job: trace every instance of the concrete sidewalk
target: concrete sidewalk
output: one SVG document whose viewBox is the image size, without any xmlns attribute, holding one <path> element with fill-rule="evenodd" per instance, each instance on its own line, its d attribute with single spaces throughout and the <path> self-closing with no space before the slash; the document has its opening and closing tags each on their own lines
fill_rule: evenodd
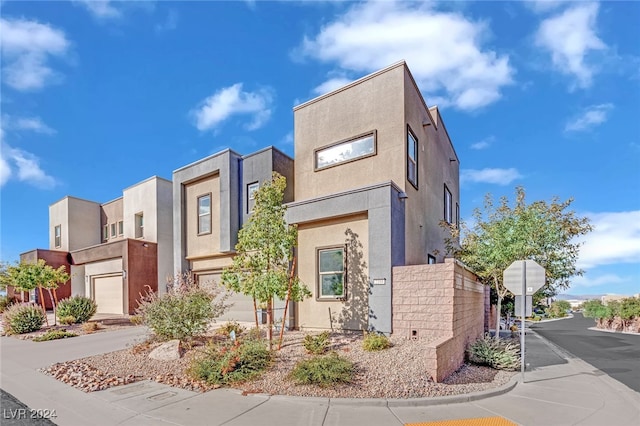
<svg viewBox="0 0 640 426">
<path fill-rule="evenodd" d="M 521 383 L 519 373 L 510 384 L 489 392 L 450 397 L 399 400 L 306 398 L 262 395 L 243 395 L 235 390 L 221 389 L 203 393 L 192 392 L 149 381 L 139 382 L 94 393 L 85 393 L 40 373 L 35 369 L 57 362 L 124 348 L 144 338 L 143 328 L 137 328 L 78 337 L 75 345 L 58 341 L 35 343 L 4 337 L 0 342 L 2 346 L 1 387 L 33 409 L 55 409 L 57 416 L 53 421 L 60 425 L 277 425 L 281 426 L 316 425 L 396 425 L 443 420 L 499 416 L 521 425 L 639 425 L 640 421 L 640 394 L 617 382 L 583 361 L 570 357 L 534 333 L 527 333 L 527 361 L 531 368 L 526 373 L 526 382 Z"/>
</svg>

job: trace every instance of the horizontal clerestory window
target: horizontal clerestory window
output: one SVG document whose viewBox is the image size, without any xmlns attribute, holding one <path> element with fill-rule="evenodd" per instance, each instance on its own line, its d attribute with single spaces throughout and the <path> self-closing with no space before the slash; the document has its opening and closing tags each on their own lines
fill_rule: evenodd
<svg viewBox="0 0 640 426">
<path fill-rule="evenodd" d="M 334 144 L 315 150 L 315 169 L 318 170 L 331 167 L 339 164 L 353 161 L 374 155 L 376 154 L 376 131 Z"/>
</svg>

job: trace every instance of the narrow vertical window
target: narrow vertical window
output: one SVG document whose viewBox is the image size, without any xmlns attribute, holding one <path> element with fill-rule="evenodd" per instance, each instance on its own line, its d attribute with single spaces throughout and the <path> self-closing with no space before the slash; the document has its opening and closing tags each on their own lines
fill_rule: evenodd
<svg viewBox="0 0 640 426">
<path fill-rule="evenodd" d="M 456 203 L 456 207 L 455 222 L 457 228 L 461 227 L 460 226 L 460 212 L 459 203 Z"/>
<path fill-rule="evenodd" d="M 417 190 L 418 186 L 418 141 L 416 137 L 407 125 L 407 179 Z"/>
<path fill-rule="evenodd" d="M 55 248 L 60 248 L 61 246 L 61 225 L 57 225 L 54 229 L 54 244 Z"/>
<path fill-rule="evenodd" d="M 124 234 L 124 230 L 123 221 L 119 221 L 118 224 L 118 235 L 122 236 Z"/>
<path fill-rule="evenodd" d="M 197 200 L 198 208 L 198 234 L 206 234 L 211 232 L 211 194 L 200 196 Z"/>
<path fill-rule="evenodd" d="M 137 214 L 136 214 L 134 219 L 135 229 L 135 238 L 143 238 L 144 236 L 144 220 L 143 213 L 139 213 Z"/>
<path fill-rule="evenodd" d="M 252 213 L 255 207 L 255 195 L 259 188 L 259 183 L 257 182 L 253 182 L 255 183 L 248 184 L 247 187 L 247 214 Z"/>
<path fill-rule="evenodd" d="M 345 273 L 344 248 L 330 248 L 328 249 L 319 249 L 318 252 L 318 298 L 323 299 L 336 299 L 345 297 Z"/>
<path fill-rule="evenodd" d="M 444 187 L 444 218 L 446 222 L 450 224 L 453 223 L 452 202 L 452 195 L 446 185 Z"/>
<path fill-rule="evenodd" d="M 106 241 L 108 240 L 109 236 L 109 232 L 108 225 L 104 225 L 103 228 L 103 240 Z"/>
<path fill-rule="evenodd" d="M 115 238 L 117 234 L 116 233 L 116 223 L 112 223 L 110 226 L 111 230 L 111 238 Z"/>
</svg>

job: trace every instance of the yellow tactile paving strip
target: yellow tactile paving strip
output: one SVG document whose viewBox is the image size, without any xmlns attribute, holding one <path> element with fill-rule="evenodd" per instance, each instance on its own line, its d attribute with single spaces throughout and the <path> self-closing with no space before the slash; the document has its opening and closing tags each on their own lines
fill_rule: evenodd
<svg viewBox="0 0 640 426">
<path fill-rule="evenodd" d="M 454 420 L 446 420 L 430 422 L 410 423 L 405 424 L 405 426 L 518 426 L 514 423 L 501 417 L 486 417 L 484 418 L 456 419 Z"/>
</svg>

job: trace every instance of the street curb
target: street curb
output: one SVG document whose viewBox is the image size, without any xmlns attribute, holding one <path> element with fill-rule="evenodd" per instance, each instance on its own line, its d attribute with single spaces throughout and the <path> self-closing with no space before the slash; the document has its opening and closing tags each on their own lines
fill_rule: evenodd
<svg viewBox="0 0 640 426">
<path fill-rule="evenodd" d="M 250 396 L 268 397 L 270 400 L 298 402 L 313 402 L 330 406 L 384 407 L 392 408 L 395 407 L 414 407 L 444 405 L 471 402 L 501 395 L 513 390 L 520 381 L 516 373 L 507 383 L 496 388 L 464 394 L 447 396 L 399 399 L 385 398 L 338 398 L 308 397 L 281 395 L 271 395 L 262 393 L 248 394 Z"/>
</svg>

